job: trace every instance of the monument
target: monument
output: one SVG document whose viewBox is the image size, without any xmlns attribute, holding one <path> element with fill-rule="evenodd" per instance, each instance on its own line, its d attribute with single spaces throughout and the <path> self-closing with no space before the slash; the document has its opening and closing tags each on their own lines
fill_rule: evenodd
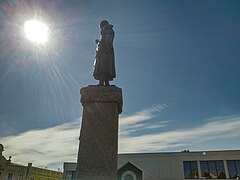
<svg viewBox="0 0 240 180">
<path fill-rule="evenodd" d="M 100 40 L 96 40 L 97 46 L 95 58 L 93 75 L 96 80 L 99 80 L 99 84 L 85 87 L 80 90 L 81 98 L 81 102 L 83 106 L 83 111 L 82 122 L 79 141 L 80 139 L 79 147 L 77 165 L 77 180 L 115 180 L 117 177 L 117 164 L 118 142 L 118 119 L 119 115 L 122 111 L 122 89 L 108 83 L 116 77 L 114 58 L 113 40 L 114 36 L 113 26 L 109 24 L 106 20 L 100 22 L 101 35 Z"/>
</svg>

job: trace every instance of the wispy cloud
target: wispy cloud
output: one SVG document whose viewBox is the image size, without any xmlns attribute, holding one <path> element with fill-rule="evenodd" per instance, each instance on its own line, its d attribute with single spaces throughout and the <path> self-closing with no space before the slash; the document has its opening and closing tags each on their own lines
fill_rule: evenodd
<svg viewBox="0 0 240 180">
<path fill-rule="evenodd" d="M 120 119 L 121 126 L 126 126 L 138 124 L 146 121 L 151 119 L 156 116 L 155 113 L 161 111 L 167 107 L 165 104 L 160 104 L 158 105 L 152 106 L 135 113 L 131 115 L 126 116 L 122 116 L 121 121 Z"/>
<path fill-rule="evenodd" d="M 12 161 L 22 164 L 27 164 L 28 162 L 32 162 L 34 166 L 44 167 L 51 163 L 58 164 L 53 168 L 57 169 L 62 167 L 64 161 L 76 161 L 76 157 L 78 148 L 79 126 L 80 119 L 77 119 L 72 122 L 60 125 L 60 126 L 51 127 L 46 129 L 33 130 L 22 133 L 17 135 L 0 138 L 0 142 L 4 144 L 6 153 L 4 154 L 13 156 Z"/>
<path fill-rule="evenodd" d="M 167 106 L 164 104 L 160 104 L 146 108 L 131 115 L 125 116 L 121 116 L 120 121 L 120 137 L 122 137 L 129 136 L 131 132 L 142 131 L 140 130 L 147 129 L 153 129 L 163 127 L 166 125 L 167 121 L 162 121 L 157 124 L 151 125 L 148 124 L 148 121 L 156 117 L 158 113 L 165 109 Z"/>
<path fill-rule="evenodd" d="M 213 121 L 207 121 L 206 123 L 199 126 L 188 129 L 176 129 L 172 131 L 161 132 L 153 134 L 143 134 L 139 136 L 124 136 L 120 138 L 120 152 L 140 152 L 166 150 L 171 148 L 188 146 L 192 146 L 196 144 L 218 139 L 240 137 L 239 127 L 240 129 L 240 117 L 231 118 L 223 117 L 221 118 L 217 118 Z M 217 144 L 213 143 L 213 148 Z"/>
<path fill-rule="evenodd" d="M 218 139 L 229 138 L 236 138 L 240 136 L 240 117 L 220 117 L 207 120 L 199 126 L 186 129 L 178 129 L 167 131 L 166 130 L 169 125 L 169 122 L 163 120 L 153 124 L 148 121 L 152 119 L 156 118 L 158 114 L 168 106 L 165 105 L 158 105 L 147 108 L 128 116 L 123 116 L 120 118 L 119 153 L 134 152 L 155 152 L 163 150 L 168 150 L 174 148 L 180 148 L 182 149 L 187 146 L 190 147 L 200 143 L 215 141 Z M 53 127 L 45 129 L 33 130 L 12 136 L 0 138 L 0 143 L 3 143 L 5 147 L 5 156 L 13 156 L 13 161 L 17 163 L 26 164 L 31 161 L 35 166 L 42 167 L 48 166 L 55 169 L 60 168 L 62 169 L 63 162 L 76 162 L 78 149 L 79 125 L 81 118 L 80 118 L 68 123 Z M 149 129 L 148 133 L 143 133 L 145 129 Z M 137 135 L 131 134 L 136 131 Z M 165 130 L 161 129 L 165 126 Z M 214 150 L 214 142 L 212 146 Z"/>
</svg>

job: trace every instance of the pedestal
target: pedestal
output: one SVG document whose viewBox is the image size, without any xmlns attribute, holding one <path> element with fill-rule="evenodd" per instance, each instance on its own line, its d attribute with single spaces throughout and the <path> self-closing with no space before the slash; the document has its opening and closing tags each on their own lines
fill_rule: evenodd
<svg viewBox="0 0 240 180">
<path fill-rule="evenodd" d="M 119 115 L 122 111 L 122 90 L 115 86 L 88 86 L 80 90 L 81 96 L 81 102 L 83 106 L 83 111 L 82 124 L 80 134 L 80 140 L 78 156 L 77 165 L 77 180 L 115 180 L 117 176 L 117 162 L 118 140 L 118 119 Z"/>
</svg>

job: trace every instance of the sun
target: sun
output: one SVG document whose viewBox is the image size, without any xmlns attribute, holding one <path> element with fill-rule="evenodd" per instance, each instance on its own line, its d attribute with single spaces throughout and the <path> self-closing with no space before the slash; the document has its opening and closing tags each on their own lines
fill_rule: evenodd
<svg viewBox="0 0 240 180">
<path fill-rule="evenodd" d="M 24 23 L 24 31 L 27 39 L 38 44 L 43 44 L 47 42 L 49 34 L 49 29 L 44 23 L 37 20 L 29 20 Z"/>
</svg>

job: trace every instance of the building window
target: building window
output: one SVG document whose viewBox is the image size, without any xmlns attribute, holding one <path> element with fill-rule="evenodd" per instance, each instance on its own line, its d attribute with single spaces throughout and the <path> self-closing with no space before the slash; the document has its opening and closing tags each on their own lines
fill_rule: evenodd
<svg viewBox="0 0 240 180">
<path fill-rule="evenodd" d="M 70 172 L 72 171 L 67 171 L 66 174 L 66 180 L 71 180 L 72 173 Z"/>
<path fill-rule="evenodd" d="M 12 180 L 13 178 L 13 174 L 11 173 L 8 174 L 8 179 L 6 180 Z"/>
<path fill-rule="evenodd" d="M 137 178 L 135 174 L 136 173 L 134 173 L 131 171 L 127 171 L 123 173 L 121 177 L 121 180 L 137 180 Z"/>
<path fill-rule="evenodd" d="M 184 170 L 184 178 L 187 179 L 197 179 L 199 178 L 198 173 L 197 162 L 195 161 L 185 161 L 183 162 Z"/>
<path fill-rule="evenodd" d="M 72 179 L 70 180 L 76 180 L 76 171 L 72 171 Z"/>
<path fill-rule="evenodd" d="M 230 179 L 240 179 L 240 160 L 228 160 L 227 162 L 229 174 Z"/>
<path fill-rule="evenodd" d="M 23 180 L 23 176 L 24 175 L 20 174 L 19 173 L 18 180 Z"/>
<path fill-rule="evenodd" d="M 215 160 L 217 161 L 202 161 L 200 162 L 201 168 L 201 173 L 203 178 L 208 179 L 226 179 L 225 171 L 224 168 L 223 161 L 219 160 Z"/>
</svg>

